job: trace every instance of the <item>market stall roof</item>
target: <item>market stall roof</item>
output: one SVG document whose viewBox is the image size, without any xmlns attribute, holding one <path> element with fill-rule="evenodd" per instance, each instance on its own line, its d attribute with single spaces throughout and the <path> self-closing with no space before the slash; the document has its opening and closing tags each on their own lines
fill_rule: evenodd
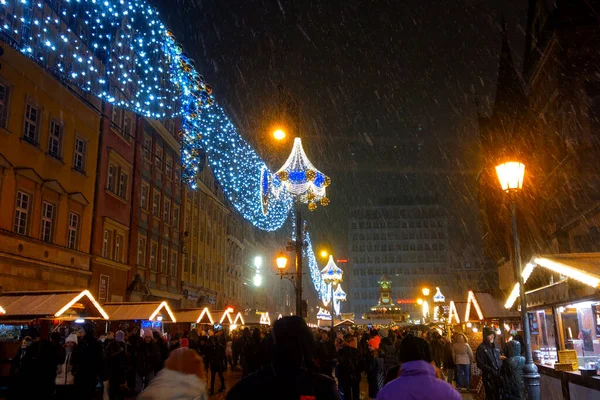
<svg viewBox="0 0 600 400">
<path fill-rule="evenodd" d="M 549 255 L 533 256 L 522 272 L 523 280 L 525 284 L 535 268 L 540 267 L 544 268 L 559 274 L 565 277 L 582 283 L 596 289 L 600 288 L 600 252 L 592 253 L 573 253 Z M 516 283 L 504 306 L 505 308 L 511 309 L 519 295 L 519 284 Z"/>
<path fill-rule="evenodd" d="M 370 325 L 368 324 L 377 325 L 393 325 L 394 321 L 391 319 L 355 319 L 354 322 L 355 325 Z"/>
<path fill-rule="evenodd" d="M 164 321 L 173 322 L 177 322 L 176 318 L 166 302 L 133 302 L 105 303 L 104 308 L 109 315 L 111 320 L 116 321 L 148 320 L 153 321 L 157 319 L 161 315 Z"/>
<path fill-rule="evenodd" d="M 214 324 L 214 320 L 208 308 L 206 307 L 204 308 L 175 310 L 174 312 L 177 322 L 190 323 L 210 324 L 212 325 Z"/>
<path fill-rule="evenodd" d="M 450 301 L 449 310 L 449 314 L 448 318 L 449 324 L 457 324 L 461 323 L 465 315 L 467 302 L 458 302 Z"/>
<path fill-rule="evenodd" d="M 108 319 L 109 317 L 106 311 L 97 302 L 88 290 L 78 291 L 67 290 L 65 291 L 41 291 L 5 292 L 0 295 L 0 319 L 18 320 L 20 318 L 32 319 L 33 318 L 46 318 L 75 319 L 79 318 L 96 319 Z"/>
<path fill-rule="evenodd" d="M 492 319 L 502 319 L 519 318 L 519 313 L 505 309 L 502 305 L 501 301 L 495 298 L 488 293 L 469 291 L 466 307 L 465 316 L 463 322 L 476 321 L 480 321 Z"/>
<path fill-rule="evenodd" d="M 342 326 L 351 326 L 355 324 L 356 323 L 352 320 L 350 319 L 346 319 L 338 322 L 334 325 L 335 327 Z"/>
</svg>

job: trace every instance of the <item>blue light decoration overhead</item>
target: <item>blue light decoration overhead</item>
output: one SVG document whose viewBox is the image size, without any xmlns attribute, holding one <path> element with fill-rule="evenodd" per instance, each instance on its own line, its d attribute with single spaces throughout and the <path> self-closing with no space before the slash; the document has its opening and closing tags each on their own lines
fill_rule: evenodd
<svg viewBox="0 0 600 400">
<path fill-rule="evenodd" d="M 205 151 L 212 170 L 227 197 L 244 218 L 260 229 L 271 231 L 284 225 L 292 205 L 290 196 L 270 196 L 267 209 L 263 210 L 261 194 L 261 174 L 265 171 L 271 173 L 263 161 L 237 131 L 222 109 L 215 103 L 211 88 L 196 70 L 193 61 L 185 54 L 173 35 L 160 20 L 158 12 L 143 0 L 0 0 L 0 35 L 2 39 L 34 60 L 68 86 L 92 93 L 108 103 L 128 109 L 146 117 L 158 119 L 181 117 L 183 122 L 180 134 L 183 171 L 182 178 L 191 188 L 196 188 L 196 176 L 201 167 L 201 152 Z"/>
<path fill-rule="evenodd" d="M 306 228 L 306 222 L 304 222 L 304 237 L 306 246 L 304 247 L 303 256 L 308 262 L 310 275 L 313 286 L 319 297 L 322 300 L 326 307 L 331 297 L 331 286 L 327 284 L 323 281 L 314 251 L 309 233 Z M 295 241 L 296 239 L 295 219 L 292 219 L 292 240 Z"/>
</svg>

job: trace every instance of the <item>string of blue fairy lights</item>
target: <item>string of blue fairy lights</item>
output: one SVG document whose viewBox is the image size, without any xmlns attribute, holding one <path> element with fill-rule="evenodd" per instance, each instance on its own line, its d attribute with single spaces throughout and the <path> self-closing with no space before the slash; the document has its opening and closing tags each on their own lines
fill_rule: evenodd
<svg viewBox="0 0 600 400">
<path fill-rule="evenodd" d="M 181 131 L 182 179 L 195 189 L 201 153 L 205 152 L 210 166 L 227 197 L 244 218 L 260 229 L 272 231 L 281 227 L 287 218 L 292 205 L 291 198 L 283 196 L 269 198 L 267 215 L 263 213 L 260 190 L 260 177 L 263 170 L 271 172 L 254 150 L 237 131 L 221 107 L 215 103 L 211 88 L 196 70 L 194 63 L 185 53 L 175 37 L 160 20 L 158 12 L 143 0 L 0 0 L 0 34 L 3 39 L 52 73 L 64 83 L 94 94 L 103 100 L 147 117 L 158 119 L 181 117 L 183 122 Z"/>
</svg>

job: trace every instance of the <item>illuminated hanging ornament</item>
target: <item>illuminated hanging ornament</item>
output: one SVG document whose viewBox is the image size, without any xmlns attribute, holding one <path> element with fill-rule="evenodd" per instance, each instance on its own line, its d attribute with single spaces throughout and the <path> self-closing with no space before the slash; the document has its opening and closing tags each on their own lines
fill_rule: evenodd
<svg viewBox="0 0 600 400">
<path fill-rule="evenodd" d="M 329 322 L 332 318 L 331 313 L 328 311 L 322 308 L 319 308 L 319 310 L 317 313 L 317 319 L 320 320 L 329 320 Z"/>
<path fill-rule="evenodd" d="M 309 192 L 306 197 L 308 199 L 306 200 L 313 201 L 315 198 L 315 194 L 311 192 Z"/>
<path fill-rule="evenodd" d="M 343 272 L 335 263 L 332 255 L 329 255 L 328 262 L 325 267 L 321 272 L 323 279 L 327 284 L 334 283 L 338 284 L 343 281 L 342 276 L 343 278 Z"/>
<path fill-rule="evenodd" d="M 314 181 L 314 180 L 316 177 L 316 172 L 313 170 L 309 170 L 307 171 L 306 172 L 306 179 L 309 181 Z"/>
<path fill-rule="evenodd" d="M 205 88 L 205 90 L 208 95 L 212 94 L 212 87 L 210 85 L 206 84 L 204 90 Z"/>
<path fill-rule="evenodd" d="M 436 292 L 434 296 L 433 297 L 434 302 L 445 302 L 445 297 L 441 292 L 439 287 L 436 287 Z"/>
<path fill-rule="evenodd" d="M 309 211 L 315 211 L 317 208 L 317 204 L 313 202 L 312 202 L 308 204 L 308 207 Z"/>
<path fill-rule="evenodd" d="M 341 301 L 346 301 L 347 296 L 346 294 L 341 287 L 341 286 L 339 283 L 333 294 L 333 296 L 334 300 Z"/>
<path fill-rule="evenodd" d="M 320 204 L 324 207 L 328 206 L 330 204 L 330 200 L 326 197 L 323 197 L 320 202 Z"/>
<path fill-rule="evenodd" d="M 331 178 L 329 177 L 325 177 L 323 184 L 324 187 L 329 187 L 331 184 Z"/>
<path fill-rule="evenodd" d="M 287 171 L 280 171 L 276 173 L 276 175 L 282 183 L 288 180 L 289 176 L 289 175 Z"/>
</svg>

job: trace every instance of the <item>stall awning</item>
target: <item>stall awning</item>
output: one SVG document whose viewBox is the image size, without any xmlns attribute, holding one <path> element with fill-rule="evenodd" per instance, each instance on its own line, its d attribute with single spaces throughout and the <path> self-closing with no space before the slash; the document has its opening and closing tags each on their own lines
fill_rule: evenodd
<svg viewBox="0 0 600 400">
<path fill-rule="evenodd" d="M 21 318 L 46 318 L 75 319 L 79 318 L 96 319 L 108 319 L 109 317 L 106 311 L 97 302 L 88 290 L 81 291 L 49 291 L 27 292 L 4 292 L 0 297 L 0 319 L 8 319 L 13 320 Z"/>
<path fill-rule="evenodd" d="M 600 288 L 600 253 L 596 252 L 594 253 L 574 253 L 550 255 L 533 256 L 522 272 L 523 280 L 525 284 L 536 267 L 542 267 L 567 278 L 577 281 L 596 289 Z M 519 295 L 520 288 L 518 283 L 516 283 L 504 306 L 505 308 L 511 309 Z"/>
<path fill-rule="evenodd" d="M 464 322 L 489 320 L 494 319 L 503 319 L 518 318 L 519 314 L 504 308 L 500 300 L 496 299 L 489 293 L 469 291 L 466 307 Z"/>
<path fill-rule="evenodd" d="M 210 324 L 212 325 L 214 324 L 214 320 L 208 308 L 207 307 L 203 309 L 189 309 L 177 310 L 173 312 L 177 320 L 177 322 L 190 323 Z"/>
<path fill-rule="evenodd" d="M 109 315 L 109 319 L 114 321 L 150 320 L 154 321 L 161 317 L 163 321 L 176 322 L 176 318 L 166 302 L 132 302 L 110 303 L 105 303 L 104 308 Z"/>
</svg>

